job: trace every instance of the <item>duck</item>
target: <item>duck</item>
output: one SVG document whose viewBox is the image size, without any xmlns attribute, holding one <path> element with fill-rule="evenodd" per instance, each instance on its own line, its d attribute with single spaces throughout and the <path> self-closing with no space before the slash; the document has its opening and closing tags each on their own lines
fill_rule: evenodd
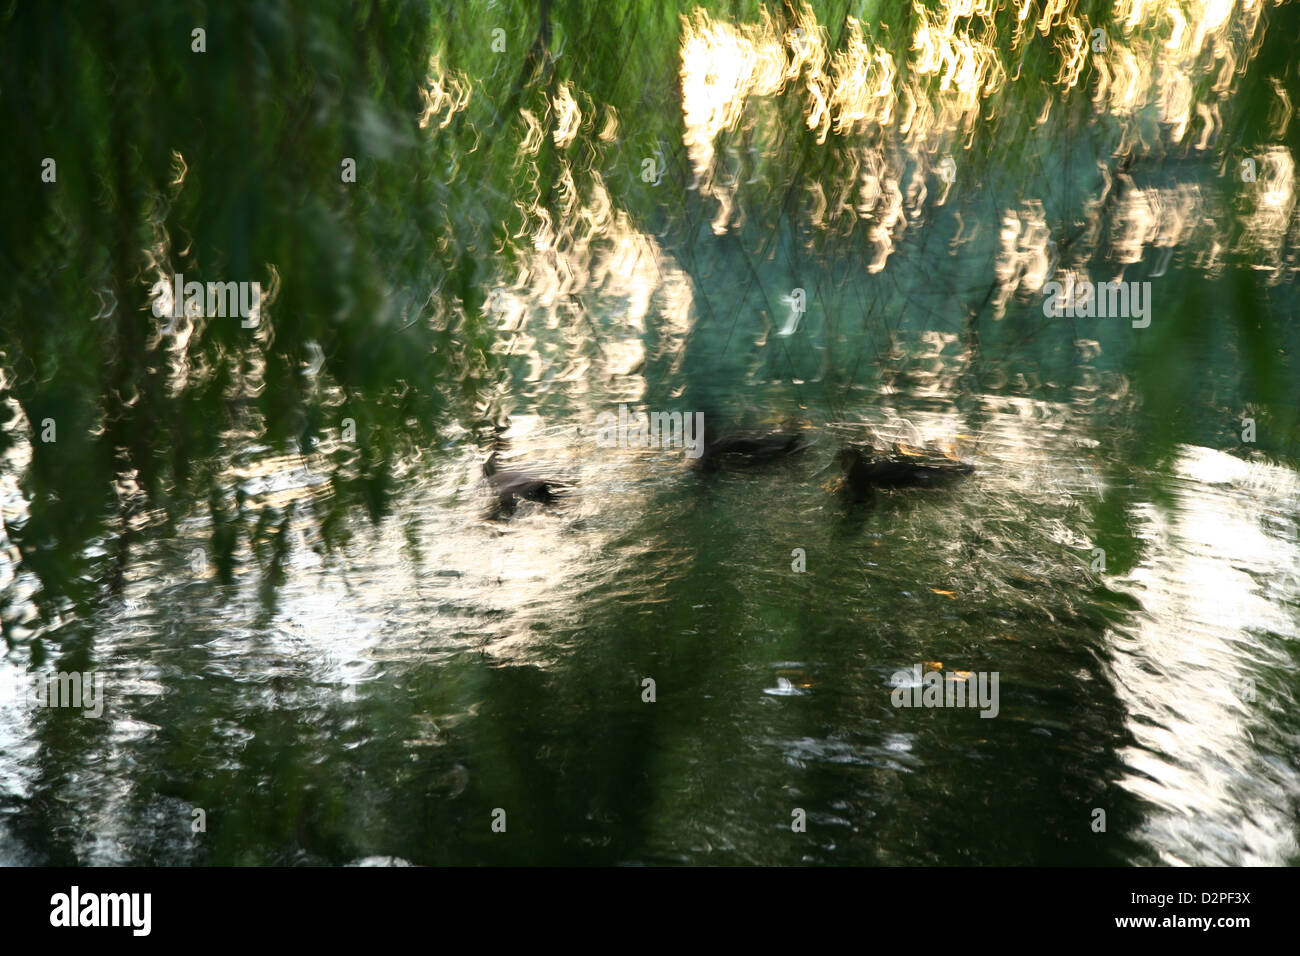
<svg viewBox="0 0 1300 956">
<path fill-rule="evenodd" d="M 974 466 L 967 462 L 945 458 L 933 458 L 902 453 L 894 454 L 885 453 L 871 446 L 865 447 L 851 444 L 843 447 L 838 454 L 842 477 L 840 488 L 858 498 L 869 496 L 875 488 L 929 487 L 975 472 Z"/>
<path fill-rule="evenodd" d="M 572 482 L 558 479 L 542 478 L 523 470 L 501 470 L 497 454 L 493 452 L 484 463 L 483 473 L 496 499 L 494 516 L 511 515 L 521 499 L 546 504 L 554 504 L 564 496 L 565 490 L 572 487 Z"/>
<path fill-rule="evenodd" d="M 706 438 L 696 466 L 705 471 L 716 471 L 725 459 L 742 464 L 758 464 L 776 460 L 797 454 L 812 446 L 812 442 L 804 440 L 802 434 L 792 429 L 771 433 L 737 432 L 726 434 L 713 438 Z"/>
</svg>

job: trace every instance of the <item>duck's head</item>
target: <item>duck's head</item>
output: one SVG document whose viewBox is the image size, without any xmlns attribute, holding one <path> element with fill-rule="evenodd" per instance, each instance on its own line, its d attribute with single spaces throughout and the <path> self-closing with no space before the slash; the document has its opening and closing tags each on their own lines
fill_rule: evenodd
<svg viewBox="0 0 1300 956">
<path fill-rule="evenodd" d="M 869 451 L 853 445 L 845 445 L 839 451 L 837 457 L 841 470 L 846 474 L 856 465 L 868 461 L 875 449 Z"/>
</svg>

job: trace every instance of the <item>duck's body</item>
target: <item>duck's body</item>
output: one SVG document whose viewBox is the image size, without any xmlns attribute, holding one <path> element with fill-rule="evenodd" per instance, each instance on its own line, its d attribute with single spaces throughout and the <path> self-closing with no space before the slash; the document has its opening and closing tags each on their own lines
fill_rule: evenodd
<svg viewBox="0 0 1300 956">
<path fill-rule="evenodd" d="M 521 470 L 500 470 L 497 465 L 497 457 L 494 452 L 484 465 L 484 475 L 497 501 L 497 514 L 511 514 L 521 499 L 547 504 L 555 503 L 564 495 L 563 489 L 571 487 L 571 483 L 563 480 L 541 478 Z"/>
<path fill-rule="evenodd" d="M 974 472 L 974 467 L 969 463 L 941 458 L 937 459 L 916 456 L 883 454 L 875 449 L 849 445 L 839 451 L 839 459 L 843 476 L 843 489 L 859 497 L 869 495 L 873 489 L 932 486 Z"/>
<path fill-rule="evenodd" d="M 756 464 L 784 458 L 806 450 L 812 443 L 804 440 L 798 432 L 782 432 L 769 434 L 738 432 L 711 438 L 705 442 L 698 465 L 702 469 L 708 471 L 716 470 L 725 459 L 744 464 Z"/>
</svg>

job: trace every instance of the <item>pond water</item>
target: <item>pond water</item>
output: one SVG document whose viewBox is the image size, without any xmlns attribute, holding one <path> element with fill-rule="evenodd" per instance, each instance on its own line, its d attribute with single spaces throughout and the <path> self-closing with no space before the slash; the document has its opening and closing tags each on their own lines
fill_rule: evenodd
<svg viewBox="0 0 1300 956">
<path fill-rule="evenodd" d="M 978 389 L 955 342 L 935 337 L 911 350 L 910 395 L 856 395 L 830 415 L 811 406 L 798 411 L 812 447 L 788 461 L 702 474 L 679 449 L 596 448 L 592 420 L 605 406 L 558 388 L 545 401 L 569 413 L 528 406 L 510 416 L 507 456 L 575 484 L 557 507 L 524 503 L 509 520 L 492 519 L 480 471 L 484 455 L 470 436 L 433 451 L 404 480 L 391 516 L 376 527 L 361 517 L 343 550 L 323 556 L 305 531 L 291 530 L 285 579 L 270 612 L 244 581 L 222 587 L 201 564 L 208 528 L 201 522 L 143 546 L 120 598 L 70 628 L 110 690 L 104 720 L 24 706 L 16 662 L 4 662 L 1 850 L 9 863 L 339 863 L 390 856 L 414 863 L 1286 863 L 1296 859 L 1298 589 L 1300 480 L 1292 469 L 1185 441 L 1158 458 L 1142 454 L 1142 412 L 1113 374 L 1080 360 L 1074 387 Z M 870 436 L 911 446 L 945 442 L 977 471 L 952 487 L 888 492 L 855 504 L 833 493 L 838 445 Z M 894 674 L 917 667 L 999 674 L 999 710 L 894 707 Z M 305 461 L 263 458 L 245 479 L 249 492 L 288 501 L 322 493 Z M 751 403 L 776 420 L 790 409 L 756 389 Z M 194 808 L 206 811 L 206 833 L 193 834 Z M 506 811 L 506 833 L 490 829 L 495 809 Z M 806 833 L 791 832 L 795 811 L 806 814 Z"/>
</svg>

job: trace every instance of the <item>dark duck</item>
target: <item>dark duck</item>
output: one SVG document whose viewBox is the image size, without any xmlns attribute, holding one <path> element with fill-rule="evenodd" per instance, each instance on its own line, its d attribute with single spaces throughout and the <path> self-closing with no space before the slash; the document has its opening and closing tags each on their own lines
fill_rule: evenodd
<svg viewBox="0 0 1300 956">
<path fill-rule="evenodd" d="M 872 446 L 846 445 L 838 454 L 842 475 L 840 490 L 859 500 L 869 498 L 876 489 L 936 486 L 973 472 L 975 467 L 969 463 L 950 458 L 942 454 L 915 454 L 907 451 L 900 445 L 897 452 L 883 452 Z"/>
<path fill-rule="evenodd" d="M 572 483 L 564 480 L 540 477 L 524 470 L 504 470 L 499 467 L 497 453 L 493 452 L 483 466 L 484 475 L 495 498 L 493 517 L 503 517 L 513 514 L 519 502 L 523 500 L 552 505 L 563 497 L 566 489 L 572 487 Z"/>
<path fill-rule="evenodd" d="M 739 431 L 714 435 L 711 430 L 706 431 L 704 444 L 696 466 L 707 472 L 715 471 L 725 462 L 740 464 L 759 464 L 785 458 L 806 450 L 812 443 L 805 440 L 801 432 L 794 427 L 788 427 L 780 431 L 769 433 L 746 431 Z"/>
</svg>

